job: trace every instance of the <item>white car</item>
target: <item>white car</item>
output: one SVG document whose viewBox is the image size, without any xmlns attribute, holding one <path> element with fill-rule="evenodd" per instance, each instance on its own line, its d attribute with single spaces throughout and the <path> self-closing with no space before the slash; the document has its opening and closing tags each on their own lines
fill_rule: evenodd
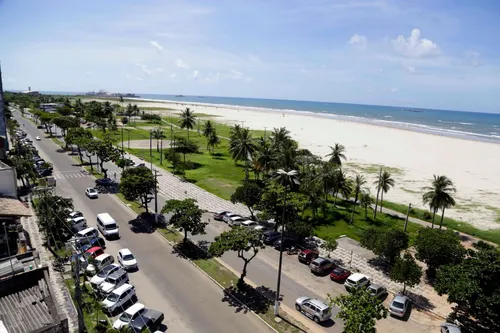
<svg viewBox="0 0 500 333">
<path fill-rule="evenodd" d="M 116 330 L 119 330 L 133 321 L 140 315 L 146 311 L 147 311 L 147 309 L 144 304 L 139 303 L 135 303 L 135 304 L 126 309 L 113 324 L 113 328 Z"/>
<path fill-rule="evenodd" d="M 98 198 L 98 191 L 96 189 L 92 188 L 87 188 L 85 191 L 86 196 L 93 199 L 94 198 Z"/>
<path fill-rule="evenodd" d="M 135 257 L 132 253 L 128 248 L 126 248 L 118 251 L 118 261 L 122 267 L 126 270 L 138 269 L 137 268 L 137 261 Z"/>
<path fill-rule="evenodd" d="M 79 217 L 83 217 L 83 213 L 82 213 L 79 211 L 73 211 L 68 214 L 69 218 L 68 220 L 71 219 L 71 220 L 76 218 Z"/>
<path fill-rule="evenodd" d="M 39 141 L 41 140 L 41 137 L 40 136 L 36 136 L 36 140 Z"/>
<path fill-rule="evenodd" d="M 230 219 L 236 217 L 242 217 L 238 214 L 234 213 L 226 213 L 224 217 L 223 216 L 223 221 L 227 223 L 229 223 Z"/>
<path fill-rule="evenodd" d="M 242 222 L 241 221 L 241 226 L 250 228 L 257 227 L 259 225 L 258 222 L 251 220 L 246 220 Z"/>
<path fill-rule="evenodd" d="M 103 283 L 107 277 L 109 275 L 121 268 L 120 265 L 116 264 L 113 264 L 106 266 L 100 270 L 97 274 L 92 277 L 90 281 L 92 288 L 96 290 L 99 286 L 99 285 Z"/>
<path fill-rule="evenodd" d="M 237 226 L 239 226 L 243 223 L 241 222 L 247 221 L 247 219 L 239 216 L 229 218 L 228 225 L 232 227 Z"/>
</svg>

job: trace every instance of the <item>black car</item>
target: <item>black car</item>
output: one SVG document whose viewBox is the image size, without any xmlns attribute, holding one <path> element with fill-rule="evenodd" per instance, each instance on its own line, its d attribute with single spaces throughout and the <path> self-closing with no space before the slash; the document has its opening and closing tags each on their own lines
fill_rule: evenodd
<svg viewBox="0 0 500 333">
<path fill-rule="evenodd" d="M 95 182 L 96 185 L 106 186 L 110 186 L 114 184 L 114 181 L 112 179 L 108 178 L 104 178 L 100 179 L 96 179 Z"/>
<path fill-rule="evenodd" d="M 52 171 L 50 167 L 49 169 L 38 169 L 39 178 L 40 177 L 45 177 L 50 176 L 52 175 Z"/>
<path fill-rule="evenodd" d="M 284 238 L 283 240 L 283 244 L 282 249 L 285 250 L 289 249 L 294 246 L 297 246 L 297 240 L 292 238 Z M 274 242 L 274 247 L 276 250 L 280 250 L 281 246 L 281 239 L 279 239 Z"/>
<path fill-rule="evenodd" d="M 148 309 L 138 317 L 129 324 L 134 332 L 143 332 L 147 331 L 152 332 L 159 328 L 161 324 L 164 319 L 164 315 L 162 312 L 150 309 Z"/>
<path fill-rule="evenodd" d="M 264 244 L 269 245 L 271 245 L 279 239 L 281 238 L 281 234 L 280 232 L 272 231 L 267 231 L 263 233 L 263 240 Z"/>
<path fill-rule="evenodd" d="M 90 247 L 98 246 L 104 249 L 106 248 L 105 244 L 106 244 L 105 240 L 101 237 L 97 237 L 93 238 L 83 238 L 80 240 L 79 241 L 79 245 L 81 246 L 86 245 L 90 245 Z"/>
</svg>

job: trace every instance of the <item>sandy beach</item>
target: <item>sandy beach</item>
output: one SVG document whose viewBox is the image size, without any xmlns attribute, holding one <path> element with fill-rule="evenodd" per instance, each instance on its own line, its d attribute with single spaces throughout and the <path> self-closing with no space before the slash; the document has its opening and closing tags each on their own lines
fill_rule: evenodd
<svg viewBox="0 0 500 333">
<path fill-rule="evenodd" d="M 329 146 L 340 143 L 346 147 L 347 161 L 344 166 L 352 176 L 357 172 L 364 175 L 368 180 L 368 187 L 375 194 L 373 182 L 381 165 L 391 172 L 396 182 L 396 186 L 384 195 L 384 199 L 404 204 L 411 203 L 413 207 L 426 208 L 422 202 L 423 187 L 429 185 L 434 174 L 445 175 L 452 179 L 457 189 L 456 206 L 446 211 L 446 216 L 467 222 L 482 230 L 500 228 L 500 148 L 499 144 L 480 142 L 429 134 L 362 123 L 335 120 L 325 115 L 277 110 L 204 104 L 196 104 L 162 101 L 152 101 L 138 100 L 137 104 L 143 110 L 163 107 L 181 111 L 189 107 L 200 113 L 216 116 L 215 121 L 228 124 L 239 124 L 250 128 L 271 131 L 276 127 L 286 127 L 301 146 L 320 156 L 324 156 L 330 152 Z M 172 111 L 155 111 L 167 114 Z"/>
</svg>

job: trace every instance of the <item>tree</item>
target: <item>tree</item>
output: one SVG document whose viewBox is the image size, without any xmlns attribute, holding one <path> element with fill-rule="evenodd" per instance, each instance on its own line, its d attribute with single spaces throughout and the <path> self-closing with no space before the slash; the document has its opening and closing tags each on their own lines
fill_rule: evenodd
<svg viewBox="0 0 500 333">
<path fill-rule="evenodd" d="M 363 233 L 361 244 L 365 247 L 371 250 L 385 260 L 392 266 L 396 258 L 400 256 L 400 252 L 405 249 L 408 248 L 409 240 L 408 234 L 398 229 L 380 230 L 373 228 L 368 228 Z"/>
<path fill-rule="evenodd" d="M 165 159 L 171 163 L 174 171 L 175 173 L 178 169 L 178 167 L 181 162 L 181 157 L 179 153 L 174 149 L 173 149 L 170 148 L 165 150 Z"/>
<path fill-rule="evenodd" d="M 240 186 L 239 186 L 231 196 L 231 203 L 241 203 L 247 206 L 251 214 L 252 219 L 254 219 L 254 212 L 261 199 L 262 194 L 262 190 L 260 186 L 256 182 L 247 180 Z"/>
<path fill-rule="evenodd" d="M 354 204 L 356 205 L 358 201 L 359 194 L 364 190 L 363 186 L 366 185 L 367 182 L 363 175 L 357 174 L 356 173 L 353 184 L 355 200 L 354 199 Z"/>
<path fill-rule="evenodd" d="M 416 257 L 417 259 L 426 263 L 428 267 L 428 271 L 429 275 L 433 276 L 436 270 L 443 265 L 456 264 L 460 262 L 465 254 L 465 249 L 461 244 L 459 236 L 450 230 L 444 230 L 428 228 L 423 228 L 419 230 L 413 245 L 417 252 Z"/>
<path fill-rule="evenodd" d="M 345 147 L 339 143 L 335 143 L 334 147 L 330 146 L 331 152 L 324 157 L 330 157 L 329 162 L 337 166 L 341 166 L 342 162 L 341 160 L 347 160 L 346 156 L 345 155 Z"/>
<path fill-rule="evenodd" d="M 210 134 L 207 139 L 207 148 L 210 152 L 210 147 L 211 149 L 211 153 L 214 154 L 214 150 L 219 144 L 220 146 L 221 141 L 215 129 L 210 133 Z"/>
<path fill-rule="evenodd" d="M 92 133 L 88 130 L 81 127 L 75 128 L 69 128 L 66 136 L 65 141 L 67 145 L 76 145 L 78 153 L 80 159 L 82 164 L 83 164 L 82 148 L 85 148 L 93 139 Z"/>
<path fill-rule="evenodd" d="M 214 123 L 210 120 L 206 120 L 203 126 L 203 135 L 207 140 L 207 142 L 209 138 L 216 129 Z"/>
<path fill-rule="evenodd" d="M 118 167 L 122 169 L 122 170 L 128 167 L 130 167 L 134 165 L 134 161 L 130 159 L 126 158 L 123 158 L 121 157 L 115 161 L 115 163 Z"/>
<path fill-rule="evenodd" d="M 238 132 L 238 134 L 230 137 L 229 147 L 229 151 L 234 161 L 244 161 L 245 165 L 245 179 L 249 179 L 249 157 L 253 154 L 256 149 L 255 143 L 250 132 L 247 128 L 241 128 Z"/>
<path fill-rule="evenodd" d="M 49 136 L 52 137 L 52 130 L 53 120 L 56 116 L 56 115 L 51 113 L 45 112 L 40 112 L 39 114 L 39 118 L 42 126 L 44 126 L 47 133 L 49 133 Z"/>
<path fill-rule="evenodd" d="M 121 154 L 118 148 L 113 145 L 113 141 L 111 137 L 108 133 L 104 133 L 102 140 L 92 140 L 89 144 L 87 150 L 92 153 L 96 155 L 99 159 L 100 168 L 104 175 L 104 178 L 107 178 L 107 169 L 104 168 L 104 163 L 111 161 L 115 161 L 120 158 Z"/>
<path fill-rule="evenodd" d="M 221 257 L 225 252 L 232 251 L 237 252 L 237 256 L 244 261 L 243 268 L 237 285 L 240 287 L 244 286 L 244 279 L 247 274 L 247 266 L 254 257 L 258 254 L 259 250 L 265 248 L 260 231 L 253 229 L 236 226 L 230 230 L 223 232 L 218 236 L 215 237 L 214 242 L 211 243 L 209 249 L 209 254 L 216 257 Z"/>
<path fill-rule="evenodd" d="M 383 200 L 383 194 L 388 192 L 392 186 L 393 188 L 395 184 L 395 182 L 390 173 L 384 170 L 380 175 L 379 177 L 374 183 L 378 191 L 377 193 L 380 193 L 380 212 L 382 212 Z"/>
<path fill-rule="evenodd" d="M 362 193 L 361 191 L 360 201 L 360 205 L 364 208 L 365 212 L 365 218 L 367 218 L 367 211 L 369 206 L 370 208 L 373 203 L 373 199 L 368 191 L 363 191 Z"/>
<path fill-rule="evenodd" d="M 351 179 L 347 176 L 346 172 L 341 169 L 338 169 L 334 171 L 333 186 L 332 188 L 334 193 L 334 206 L 336 203 L 337 195 L 340 193 L 343 197 L 347 199 L 352 192 L 352 185 L 351 187 L 352 182 Z"/>
<path fill-rule="evenodd" d="M 333 238 L 331 237 L 327 237 L 329 238 L 326 238 L 324 243 L 321 244 L 321 248 L 325 250 L 327 253 L 328 258 L 332 257 L 331 256 L 331 253 L 335 251 L 337 249 L 338 245 L 337 241 Z"/>
<path fill-rule="evenodd" d="M 258 139 L 256 146 L 256 150 L 254 153 L 254 159 L 259 166 L 262 172 L 267 175 L 269 171 L 276 168 L 277 157 L 277 153 L 269 140 L 262 137 Z"/>
<path fill-rule="evenodd" d="M 176 152 L 183 154 L 184 164 L 186 164 L 186 154 L 191 154 L 196 153 L 200 150 L 199 149 L 198 145 L 194 142 L 189 140 L 183 137 L 178 137 L 175 143 L 175 148 L 174 148 Z"/>
<path fill-rule="evenodd" d="M 273 148 L 278 151 L 282 150 L 292 141 L 293 141 L 291 137 L 290 132 L 286 127 L 283 127 L 279 128 L 275 128 L 273 129 L 273 133 L 271 135 L 271 140 Z"/>
<path fill-rule="evenodd" d="M 307 207 L 311 210 L 313 214 L 313 218 L 316 219 L 318 210 L 324 203 L 323 197 L 323 193 L 322 188 L 320 183 L 315 180 L 316 175 L 310 172 L 305 174 L 305 176 L 301 178 L 300 191 L 307 197 Z"/>
<path fill-rule="evenodd" d="M 390 271 L 390 279 L 396 282 L 403 283 L 403 295 L 406 290 L 406 286 L 413 287 L 419 284 L 422 274 L 422 270 L 413 257 L 409 252 L 405 252 L 404 256 L 396 258 L 395 262 L 393 266 Z"/>
<path fill-rule="evenodd" d="M 313 234 L 314 229 L 311 224 L 305 221 L 298 219 L 292 219 L 291 221 L 290 219 L 287 227 L 287 231 L 299 238 L 301 239 L 312 236 Z"/>
<path fill-rule="evenodd" d="M 62 116 L 68 116 L 72 114 L 73 112 L 73 110 L 71 106 L 67 105 L 62 105 L 64 106 L 57 107 L 56 110 L 57 113 Z"/>
<path fill-rule="evenodd" d="M 376 333 L 376 321 L 387 317 L 388 313 L 387 309 L 383 304 L 381 299 L 372 296 L 366 288 L 355 288 L 350 293 L 341 295 L 333 299 L 329 294 L 330 305 L 334 304 L 341 308 L 336 317 L 342 319 L 344 322 L 344 333 Z"/>
<path fill-rule="evenodd" d="M 155 178 L 152 172 L 149 168 L 142 166 L 128 169 L 123 172 L 120 181 L 120 191 L 127 200 L 132 201 L 140 199 L 142 206 L 146 208 L 146 213 L 149 213 L 148 208 L 148 204 L 152 199 L 157 186 Z"/>
<path fill-rule="evenodd" d="M 80 120 L 81 119 L 85 116 L 85 107 L 81 100 L 81 99 L 78 98 L 75 102 L 75 104 L 73 108 L 75 117 Z"/>
<path fill-rule="evenodd" d="M 201 220 L 202 214 L 202 210 L 196 205 L 195 200 L 188 198 L 190 199 L 178 200 L 168 200 L 162 209 L 162 214 L 167 213 L 173 213 L 170 219 L 170 223 L 176 228 L 181 228 L 184 233 L 184 241 L 186 241 L 188 231 L 192 235 L 205 234 L 205 228 L 208 223 Z"/>
<path fill-rule="evenodd" d="M 423 202 L 430 205 L 429 206 L 433 214 L 432 219 L 432 229 L 434 226 L 435 215 L 438 209 L 442 209 L 442 214 L 440 224 L 440 230 L 442 227 L 444 216 L 445 209 L 455 205 L 455 201 L 453 195 L 456 191 L 452 181 L 444 175 L 433 175 L 434 178 L 430 187 L 423 187 L 427 192 L 423 194 Z"/>
<path fill-rule="evenodd" d="M 60 196 L 54 196 L 48 193 L 45 193 L 39 197 L 35 205 L 35 210 L 37 215 L 40 228 L 45 234 L 48 243 L 50 244 L 52 239 L 58 244 L 63 244 L 69 237 L 69 227 L 66 220 L 68 217 L 68 211 L 73 210 L 72 198 L 64 198 Z"/>
<path fill-rule="evenodd" d="M 24 186 L 30 186 L 30 179 L 32 180 L 36 179 L 36 169 L 31 159 L 31 155 L 29 154 L 24 156 L 20 155 L 11 157 L 11 161 L 12 161 L 15 168 L 17 179 L 21 180 Z"/>
<path fill-rule="evenodd" d="M 302 194 L 295 192 L 285 193 L 289 190 L 277 182 L 273 181 L 274 182 L 269 182 L 263 191 L 261 201 L 258 206 L 258 210 L 261 212 L 261 216 L 266 219 L 275 219 L 275 229 L 277 229 L 282 223 L 284 221 L 292 222 L 298 220 L 298 212 L 303 210 L 306 204 L 306 199 Z"/>
<path fill-rule="evenodd" d="M 493 247 L 481 242 L 474 244 L 474 249 L 468 250 L 468 255 L 459 263 L 442 266 L 437 275 L 437 280 L 435 286 L 436 291 L 441 295 L 448 294 L 448 302 L 457 304 L 455 311 L 457 315 L 466 317 L 470 322 L 473 317 L 484 332 L 500 332 L 500 283 L 500 252 Z"/>
<path fill-rule="evenodd" d="M 78 119 L 74 117 L 66 116 L 61 116 L 53 119 L 53 124 L 60 128 L 62 132 L 62 136 L 65 137 L 68 130 L 68 129 L 72 128 L 76 128 L 80 127 L 80 124 Z"/>
<path fill-rule="evenodd" d="M 185 110 L 181 112 L 181 114 L 179 122 L 181 128 L 183 129 L 187 128 L 187 137 L 189 141 L 189 130 L 193 129 L 196 123 L 196 116 L 194 115 L 194 111 L 190 110 L 190 108 L 186 108 Z"/>
<path fill-rule="evenodd" d="M 327 202 L 328 196 L 332 190 L 335 181 L 336 173 L 336 167 L 330 163 L 322 162 L 320 167 L 315 177 L 317 182 L 322 186 L 324 198 L 324 204 L 328 203 Z"/>
<path fill-rule="evenodd" d="M 151 134 L 152 138 L 156 140 L 157 148 L 157 152 L 160 152 L 159 140 L 163 139 L 165 137 L 163 132 L 162 130 L 158 128 L 159 129 L 153 129 L 151 132 Z"/>
</svg>

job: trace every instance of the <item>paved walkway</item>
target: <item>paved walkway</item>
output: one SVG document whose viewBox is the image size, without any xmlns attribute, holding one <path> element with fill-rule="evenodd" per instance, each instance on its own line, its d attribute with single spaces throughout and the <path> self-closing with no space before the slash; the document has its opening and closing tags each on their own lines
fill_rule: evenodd
<svg viewBox="0 0 500 333">
<path fill-rule="evenodd" d="M 69 332 L 77 332 L 77 313 L 70 295 L 61 274 L 52 268 L 51 254 L 43 244 L 44 242 L 41 231 L 39 230 L 36 216 L 33 210 L 32 211 L 33 217 L 21 218 L 21 223 L 24 229 L 28 232 L 32 246 L 38 251 L 40 258 L 41 264 L 46 265 L 49 270 L 49 276 L 52 282 L 52 289 L 54 292 L 57 302 L 62 313 L 68 320 Z"/>
</svg>

